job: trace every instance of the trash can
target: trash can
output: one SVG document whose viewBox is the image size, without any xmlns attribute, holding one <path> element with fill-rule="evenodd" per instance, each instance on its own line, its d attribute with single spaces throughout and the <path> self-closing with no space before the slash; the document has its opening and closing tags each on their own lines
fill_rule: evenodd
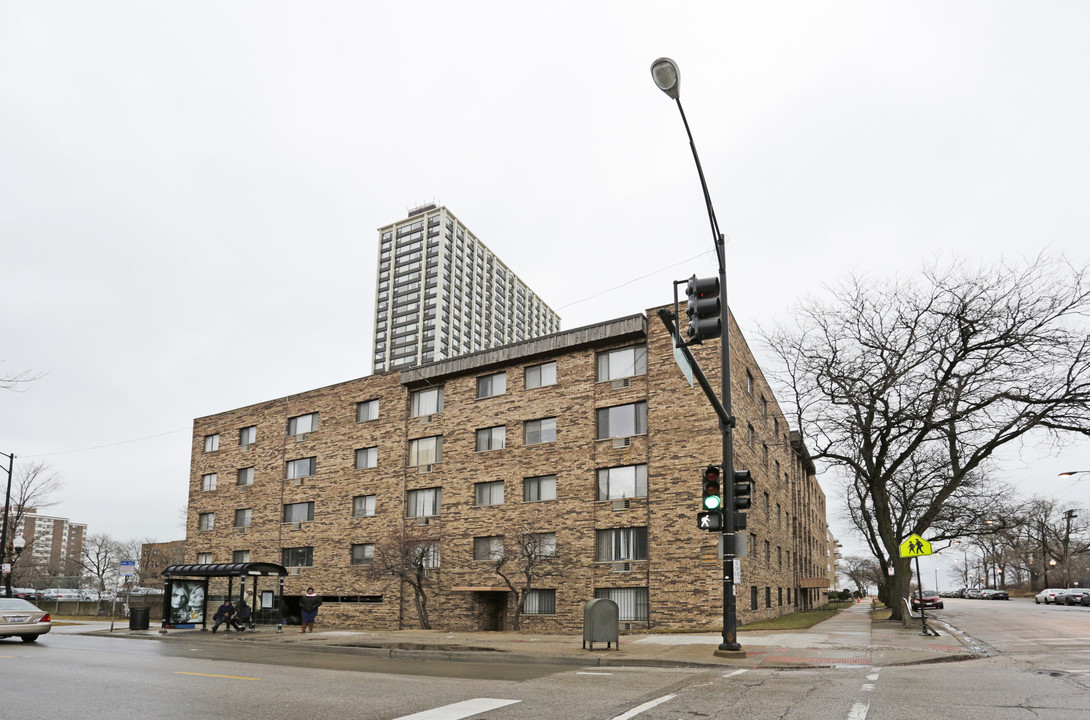
<svg viewBox="0 0 1090 720">
<path fill-rule="evenodd" d="M 150 608 L 146 607 L 130 607 L 129 624 L 129 630 L 149 630 L 149 612 Z"/>
</svg>

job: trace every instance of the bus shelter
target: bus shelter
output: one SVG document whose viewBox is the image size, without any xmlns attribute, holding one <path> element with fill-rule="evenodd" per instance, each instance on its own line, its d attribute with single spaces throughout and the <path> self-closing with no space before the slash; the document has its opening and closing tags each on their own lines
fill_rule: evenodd
<svg viewBox="0 0 1090 720">
<path fill-rule="evenodd" d="M 205 630 L 216 609 L 228 597 L 237 608 L 244 601 L 251 609 L 250 630 L 259 625 L 266 627 L 276 625 L 279 633 L 283 629 L 283 579 L 288 573 L 283 565 L 263 562 L 170 565 L 161 572 L 164 582 L 162 629 L 192 629 L 198 626 Z"/>
</svg>

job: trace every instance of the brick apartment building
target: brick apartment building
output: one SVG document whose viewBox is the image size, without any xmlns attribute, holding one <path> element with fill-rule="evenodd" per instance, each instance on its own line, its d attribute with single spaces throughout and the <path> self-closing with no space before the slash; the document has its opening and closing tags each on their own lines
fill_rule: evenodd
<svg viewBox="0 0 1090 720">
<path fill-rule="evenodd" d="M 721 461 L 721 437 L 716 417 L 699 387 L 690 387 L 675 363 L 671 339 L 653 311 L 394 372 L 381 373 L 195 420 L 186 542 L 187 563 L 274 562 L 289 567 L 284 596 L 297 596 L 313 585 L 325 598 L 323 620 L 384 629 L 418 626 L 412 592 L 405 584 L 368 576 L 376 548 L 401 536 L 432 543 L 427 602 L 432 626 L 443 630 L 510 629 L 515 603 L 491 561 L 523 533 L 539 539 L 559 574 L 541 580 L 527 597 L 521 628 L 535 632 L 572 631 L 582 627 L 584 601 L 599 596 L 617 601 L 623 622 L 635 628 L 719 630 L 722 618 L 721 562 L 716 558 L 719 535 L 697 529 L 702 468 Z M 747 528 L 749 555 L 742 559 L 737 604 L 740 623 L 823 604 L 833 573 L 833 539 L 827 527 L 825 497 L 798 433 L 792 433 L 741 333 L 731 324 L 735 467 L 750 470 L 756 483 Z M 719 386 L 718 345 L 712 342 L 693 349 L 715 388 Z"/>
</svg>

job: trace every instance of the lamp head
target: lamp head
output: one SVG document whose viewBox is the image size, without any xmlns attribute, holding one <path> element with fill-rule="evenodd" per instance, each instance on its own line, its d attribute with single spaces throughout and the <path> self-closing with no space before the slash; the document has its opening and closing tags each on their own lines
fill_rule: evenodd
<svg viewBox="0 0 1090 720">
<path fill-rule="evenodd" d="M 16 536 L 13 540 L 13 547 L 14 551 L 18 556 L 26 546 L 26 540 L 21 536 Z"/>
<path fill-rule="evenodd" d="M 679 100 L 679 94 L 680 74 L 678 66 L 673 60 L 664 57 L 656 60 L 651 67 L 651 71 L 654 81 L 658 88 L 674 100 Z"/>
</svg>

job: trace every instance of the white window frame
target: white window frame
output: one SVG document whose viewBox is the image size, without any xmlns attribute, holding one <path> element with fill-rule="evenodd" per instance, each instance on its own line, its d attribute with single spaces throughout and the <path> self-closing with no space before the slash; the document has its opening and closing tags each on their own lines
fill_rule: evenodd
<svg viewBox="0 0 1090 720">
<path fill-rule="evenodd" d="M 557 418 L 553 417 L 525 421 L 524 426 L 524 445 L 531 445 L 551 443 L 556 441 L 557 433 L 556 422 Z"/>
<path fill-rule="evenodd" d="M 204 436 L 204 453 L 214 452 L 219 450 L 220 437 L 219 433 Z"/>
<path fill-rule="evenodd" d="M 377 446 L 356 449 L 355 454 L 355 469 L 372 469 L 377 467 Z"/>
<path fill-rule="evenodd" d="M 489 481 L 485 482 L 475 483 L 474 488 L 475 502 L 475 506 L 479 507 L 501 505 L 504 503 L 504 481 Z"/>
<path fill-rule="evenodd" d="M 204 552 L 196 554 L 196 564 L 212 564 L 213 558 L 213 554 L 210 552 Z"/>
<path fill-rule="evenodd" d="M 378 398 L 357 403 L 356 414 L 356 422 L 365 422 L 379 419 L 379 410 L 380 404 Z"/>
<path fill-rule="evenodd" d="M 647 349 L 645 345 L 636 345 L 598 353 L 596 365 L 596 376 L 598 382 L 605 382 L 644 375 L 646 375 Z"/>
<path fill-rule="evenodd" d="M 648 467 L 645 463 L 634 465 L 597 469 L 597 501 L 603 501 L 618 500 L 639 497 L 647 497 Z"/>
<path fill-rule="evenodd" d="M 288 423 L 288 436 L 294 436 L 303 435 L 314 432 L 318 430 L 318 412 L 313 412 L 289 418 Z"/>
<path fill-rule="evenodd" d="M 442 462 L 442 442 L 443 436 L 440 435 L 417 438 L 410 441 L 409 454 L 409 466 L 418 466 L 436 464 Z"/>
<path fill-rule="evenodd" d="M 376 495 L 361 495 L 353 497 L 352 513 L 352 517 L 356 518 L 373 517 L 376 513 Z"/>
<path fill-rule="evenodd" d="M 557 364 L 554 360 L 549 362 L 528 366 L 525 370 L 525 389 L 536 389 L 557 384 Z"/>
<path fill-rule="evenodd" d="M 478 377 L 476 382 L 477 392 L 476 399 L 482 399 L 504 395 L 506 392 L 506 371 L 499 372 Z"/>
<path fill-rule="evenodd" d="M 411 417 L 425 417 L 443 412 L 443 402 L 444 390 L 443 386 L 414 391 L 411 395 Z"/>
<path fill-rule="evenodd" d="M 213 491 L 217 489 L 218 481 L 218 473 L 213 472 L 211 473 L 202 474 L 202 491 Z"/>
<path fill-rule="evenodd" d="M 239 446 L 248 446 L 254 444 L 256 441 L 256 425 L 251 425 L 246 427 L 241 428 L 239 432 Z"/>
<path fill-rule="evenodd" d="M 406 507 L 407 517 L 431 517 L 441 515 L 442 487 L 433 487 L 406 491 Z"/>
<path fill-rule="evenodd" d="M 557 476 L 555 475 L 548 475 L 528 477 L 523 479 L 523 502 L 540 502 L 555 501 L 557 498 Z M 543 487 L 552 492 L 547 497 L 543 497 L 542 489 Z M 538 497 L 527 497 L 535 494 Z"/>
<path fill-rule="evenodd" d="M 602 408 L 598 408 L 596 412 L 596 436 L 598 440 L 644 435 L 648 433 L 647 422 L 647 404 L 645 400 L 640 402 Z"/>
<path fill-rule="evenodd" d="M 286 479 L 296 479 L 315 476 L 316 472 L 316 456 L 298 458 L 286 462 Z M 306 463 L 305 468 L 301 463 Z"/>
<path fill-rule="evenodd" d="M 485 452 L 505 449 L 506 441 L 506 426 L 501 425 L 476 430 L 476 452 Z"/>
<path fill-rule="evenodd" d="M 198 516 L 198 531 L 210 531 L 214 530 L 215 524 L 215 515 L 214 511 L 209 513 L 200 513 Z"/>
</svg>

